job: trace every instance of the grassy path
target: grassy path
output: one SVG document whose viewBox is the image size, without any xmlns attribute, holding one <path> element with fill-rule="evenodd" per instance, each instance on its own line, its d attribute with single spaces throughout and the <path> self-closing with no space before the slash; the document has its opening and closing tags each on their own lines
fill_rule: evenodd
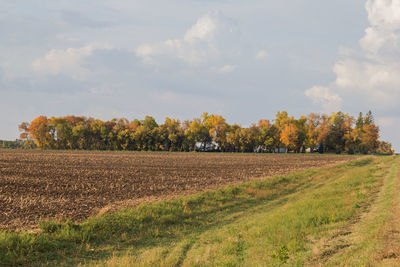
<svg viewBox="0 0 400 267">
<path fill-rule="evenodd" d="M 37 264 L 53 266 L 68 265 L 95 266 L 327 266 L 331 265 L 356 266 L 396 265 L 400 250 L 399 240 L 400 196 L 399 157 L 370 157 L 326 169 L 310 170 L 289 175 L 270 178 L 259 182 L 253 182 L 170 201 L 143 205 L 135 209 L 126 209 L 118 212 L 91 218 L 82 224 L 47 222 L 41 224 L 42 233 L 0 233 L 0 263 L 12 265 L 19 264 Z"/>
<path fill-rule="evenodd" d="M 389 161 L 381 163 L 386 172 L 383 178 L 383 184 L 379 193 L 373 201 L 372 206 L 364 213 L 360 217 L 356 224 L 347 226 L 348 234 L 340 240 L 343 243 L 347 244 L 346 249 L 329 258 L 323 266 L 336 266 L 339 264 L 345 266 L 400 266 L 400 170 L 400 166 L 398 158 L 393 164 Z"/>
</svg>

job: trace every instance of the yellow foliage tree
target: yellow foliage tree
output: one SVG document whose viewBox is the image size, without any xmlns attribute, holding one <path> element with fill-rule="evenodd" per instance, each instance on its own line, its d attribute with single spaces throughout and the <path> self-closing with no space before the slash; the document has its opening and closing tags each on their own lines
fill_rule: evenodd
<svg viewBox="0 0 400 267">
<path fill-rule="evenodd" d="M 288 150 L 292 150 L 295 149 L 298 142 L 298 131 L 296 125 L 293 123 L 290 123 L 286 124 L 281 132 L 280 141 L 285 145 Z"/>
</svg>

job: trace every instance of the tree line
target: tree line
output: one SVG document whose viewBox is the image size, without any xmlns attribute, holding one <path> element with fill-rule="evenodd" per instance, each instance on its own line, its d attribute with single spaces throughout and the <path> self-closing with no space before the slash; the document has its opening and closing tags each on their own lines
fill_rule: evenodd
<svg viewBox="0 0 400 267">
<path fill-rule="evenodd" d="M 19 148 L 23 148 L 25 142 L 17 139 L 17 140 L 12 141 L 4 140 L 0 140 L 0 148 L 15 149 Z"/>
<path fill-rule="evenodd" d="M 339 153 L 346 152 L 350 154 L 359 153 L 392 153 L 391 143 L 379 141 L 379 128 L 375 123 L 371 110 L 364 116 L 361 112 L 357 118 L 339 111 L 330 115 L 313 113 L 306 116 L 303 115 L 296 119 L 285 111 L 280 111 L 273 120 L 263 119 L 247 128 L 236 124 L 229 125 L 221 115 L 204 113 L 198 118 L 182 121 L 166 117 L 164 124 L 158 124 L 153 117 L 147 116 L 142 120 L 136 119 L 132 121 L 123 118 L 107 121 L 79 116 L 50 117 L 40 116 L 34 119 L 30 123 L 24 122 L 19 125 L 21 133 L 20 138 L 25 141 L 25 147 L 36 147 L 46 149 L 117 150 L 147 151 L 184 151 L 203 150 L 211 146 L 213 150 L 229 152 L 275 152 L 283 150 L 300 153 L 305 151 L 334 152 Z"/>
</svg>

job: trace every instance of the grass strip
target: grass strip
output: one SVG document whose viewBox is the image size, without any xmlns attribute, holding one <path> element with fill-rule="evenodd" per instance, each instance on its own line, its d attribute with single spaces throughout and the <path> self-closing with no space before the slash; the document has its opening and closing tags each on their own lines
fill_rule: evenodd
<svg viewBox="0 0 400 267">
<path fill-rule="evenodd" d="M 390 164 L 390 162 L 384 162 L 386 173 L 382 177 L 383 181 L 383 185 L 380 192 L 368 213 L 363 216 L 358 224 L 354 225 L 350 230 L 351 234 L 346 237 L 346 242 L 349 242 L 349 247 L 341 252 L 336 254 L 328 260 L 325 266 L 336 266 L 346 264 L 346 266 L 397 266 L 400 264 L 398 259 L 400 246 L 398 245 L 399 231 L 398 221 L 400 214 L 396 214 L 400 201 L 400 197 L 399 193 L 400 187 L 400 174 L 399 170 L 400 164 L 398 156 L 397 160 Z M 396 237 L 396 241 L 391 245 L 389 240 Z M 395 254 L 393 249 L 399 250 Z"/>
</svg>

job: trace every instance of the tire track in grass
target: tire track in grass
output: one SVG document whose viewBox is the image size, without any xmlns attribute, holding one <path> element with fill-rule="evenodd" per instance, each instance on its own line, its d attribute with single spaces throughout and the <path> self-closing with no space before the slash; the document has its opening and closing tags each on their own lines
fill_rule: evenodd
<svg viewBox="0 0 400 267">
<path fill-rule="evenodd" d="M 400 265 L 400 164 L 398 164 L 397 169 L 396 183 L 391 204 L 391 217 L 383 227 L 383 237 L 382 241 L 383 245 L 383 249 L 378 252 L 377 256 L 379 265 L 390 266 Z"/>
<path fill-rule="evenodd" d="M 362 203 L 358 204 L 357 212 L 353 216 L 346 224 L 333 231 L 329 236 L 318 241 L 313 249 L 314 256 L 312 256 L 307 265 L 316 266 L 325 266 L 333 258 L 339 254 L 343 254 L 354 245 L 354 240 L 352 240 L 352 236 L 357 231 L 356 226 L 368 216 L 376 202 L 381 192 L 384 185 L 384 179 L 380 179 L 369 193 L 365 200 Z M 379 166 L 381 170 L 382 174 L 375 174 L 388 178 L 391 174 L 390 167 L 394 165 L 383 161 Z"/>
<path fill-rule="evenodd" d="M 365 203 L 361 208 L 359 213 L 355 215 L 353 219 L 338 232 L 333 233 L 330 239 L 324 243 L 332 253 L 325 252 L 324 257 L 314 258 L 311 265 L 316 266 L 336 266 L 340 265 L 349 266 L 377 266 L 382 264 L 387 266 L 400 266 L 400 263 L 397 258 L 397 254 L 390 250 L 385 250 L 388 246 L 384 246 L 389 243 L 387 238 L 385 241 L 385 236 L 390 236 L 390 227 L 385 226 L 392 225 L 391 218 L 394 218 L 393 213 L 393 204 L 395 199 L 399 199 L 398 191 L 399 187 L 399 158 L 392 157 L 384 160 L 381 166 L 382 172 L 380 176 L 379 186 L 375 187 Z M 382 262 L 387 259 L 394 261 L 388 265 Z M 394 223 L 398 225 L 398 221 Z"/>
</svg>

